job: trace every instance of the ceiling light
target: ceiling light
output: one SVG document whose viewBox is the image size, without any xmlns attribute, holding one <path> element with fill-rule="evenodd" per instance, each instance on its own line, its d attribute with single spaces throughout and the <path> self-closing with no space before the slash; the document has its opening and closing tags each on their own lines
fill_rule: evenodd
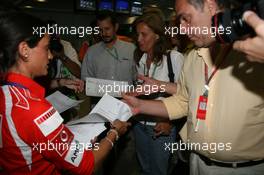
<svg viewBox="0 0 264 175">
<path fill-rule="evenodd" d="M 47 0 L 35 0 L 38 2 L 47 2 Z"/>
<path fill-rule="evenodd" d="M 135 1 L 135 2 L 132 3 L 135 4 L 141 5 L 143 3 L 139 2 Z"/>
<path fill-rule="evenodd" d="M 150 5 L 150 7 L 155 7 L 153 8 L 159 7 L 157 5 L 153 4 L 154 5 Z"/>
<path fill-rule="evenodd" d="M 135 21 L 136 17 L 130 17 L 126 20 L 128 24 L 131 24 Z"/>
<path fill-rule="evenodd" d="M 24 6 L 24 8 L 30 9 L 34 7 L 27 5 L 29 6 Z"/>
</svg>

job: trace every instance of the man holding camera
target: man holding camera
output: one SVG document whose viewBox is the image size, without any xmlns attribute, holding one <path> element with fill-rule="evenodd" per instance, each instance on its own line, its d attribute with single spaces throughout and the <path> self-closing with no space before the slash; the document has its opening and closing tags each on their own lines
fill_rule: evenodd
<svg viewBox="0 0 264 175">
<path fill-rule="evenodd" d="M 244 52 L 247 56 L 248 60 L 253 61 L 264 63 L 264 46 L 263 48 L 264 42 L 264 20 L 257 16 L 254 12 L 248 11 L 246 12 L 245 12 L 243 17 L 246 22 L 255 30 L 256 36 L 252 38 L 247 38 L 246 40 L 242 41 L 236 41 L 233 46 L 236 50 Z"/>
<path fill-rule="evenodd" d="M 177 89 L 177 93 L 170 97 L 161 101 L 144 101 L 131 96 L 124 95 L 123 97 L 130 106 L 134 114 L 143 113 L 167 118 L 168 117 L 172 120 L 187 116 L 187 130 L 182 130 L 181 135 L 187 146 L 185 148 L 192 151 L 190 162 L 190 170 L 192 175 L 253 175 L 263 175 L 264 169 L 264 90 L 264 70 L 263 64 L 249 62 L 244 58 L 243 54 L 233 51 L 231 44 L 225 44 L 221 45 L 216 42 L 216 38 L 211 37 L 211 33 L 188 33 L 188 36 L 198 48 L 191 51 L 186 55 L 185 61 Z M 206 27 L 210 28 L 212 25 L 212 17 L 216 14 L 221 11 L 220 6 L 215 0 L 176 0 L 176 7 L 177 18 L 183 27 L 189 28 L 194 27 Z M 171 144 L 171 149 L 176 146 Z"/>
</svg>

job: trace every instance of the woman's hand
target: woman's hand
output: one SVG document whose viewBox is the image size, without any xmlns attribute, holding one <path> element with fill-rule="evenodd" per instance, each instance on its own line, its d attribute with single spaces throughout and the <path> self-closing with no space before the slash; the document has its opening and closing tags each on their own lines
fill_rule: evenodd
<svg viewBox="0 0 264 175">
<path fill-rule="evenodd" d="M 84 81 L 83 81 L 79 79 L 63 79 L 65 78 L 59 80 L 59 82 L 60 86 L 64 86 L 75 91 L 77 93 L 79 93 L 83 91 L 84 89 Z"/>
<path fill-rule="evenodd" d="M 117 119 L 118 120 L 115 120 L 112 124 L 112 129 L 116 130 L 118 134 L 118 136 L 124 135 L 126 132 L 129 126 L 131 126 L 131 123 L 121 121 Z"/>
<path fill-rule="evenodd" d="M 100 141 L 98 150 L 93 150 L 94 160 L 94 168 L 95 170 L 101 167 L 102 162 L 110 151 L 114 145 L 114 143 L 117 139 L 118 141 L 118 137 L 124 135 L 131 124 L 127 122 L 123 122 L 119 120 L 115 120 L 112 124 L 112 129 L 108 132 L 106 137 Z M 93 141 L 94 144 L 96 137 Z"/>
<path fill-rule="evenodd" d="M 150 94 L 159 92 L 160 90 L 161 81 L 148 77 L 139 74 L 137 77 L 138 79 L 143 81 L 143 84 L 141 85 L 137 85 L 136 89 L 132 92 L 128 92 L 127 95 L 133 96 L 146 95 L 150 95 Z"/>
</svg>

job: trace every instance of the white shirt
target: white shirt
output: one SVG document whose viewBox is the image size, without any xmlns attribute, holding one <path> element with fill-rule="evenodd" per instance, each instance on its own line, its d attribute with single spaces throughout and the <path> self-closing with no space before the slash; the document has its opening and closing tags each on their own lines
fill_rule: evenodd
<svg viewBox="0 0 264 175">
<path fill-rule="evenodd" d="M 163 55 L 163 58 L 161 62 L 157 66 L 155 63 L 151 63 L 149 71 L 147 69 L 147 65 L 146 63 L 147 59 L 147 55 L 145 52 L 139 62 L 139 66 L 137 66 L 138 73 L 144 75 L 150 75 L 148 76 L 158 80 L 163 81 L 169 82 L 168 71 L 167 60 L 166 55 Z M 183 65 L 184 59 L 183 55 L 177 51 L 173 50 L 172 50 L 170 54 L 171 54 L 171 61 L 174 74 L 174 82 L 177 82 L 179 78 Z"/>
<path fill-rule="evenodd" d="M 149 71 L 147 69 L 147 62 L 146 64 L 147 59 L 147 55 L 148 54 L 144 53 L 139 62 L 139 66 L 137 66 L 137 68 L 138 74 L 147 75 L 148 75 L 153 78 L 162 81 L 169 82 L 168 69 L 167 60 L 167 56 L 163 54 L 163 58 L 159 64 L 151 63 Z M 171 56 L 171 61 L 174 74 L 174 82 L 177 82 L 180 76 L 181 71 L 183 66 L 184 58 L 182 54 L 177 51 L 173 50 L 172 49 L 170 54 Z M 138 120 L 143 124 L 145 124 L 151 126 L 155 126 L 156 124 L 156 122 L 149 121 L 148 118 L 144 120 L 146 121 L 140 121 L 141 119 Z M 163 97 L 159 97 L 155 100 L 159 100 L 164 98 Z"/>
</svg>

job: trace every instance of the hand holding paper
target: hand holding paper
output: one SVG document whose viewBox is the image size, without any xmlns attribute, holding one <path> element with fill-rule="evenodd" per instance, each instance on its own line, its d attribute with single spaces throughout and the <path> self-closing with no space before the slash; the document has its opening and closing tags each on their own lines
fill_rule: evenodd
<svg viewBox="0 0 264 175">
<path fill-rule="evenodd" d="M 120 135 L 124 134 L 127 130 L 127 128 L 130 124 L 125 122 L 129 119 L 132 115 L 131 111 L 128 105 L 121 101 L 111 96 L 106 94 L 101 99 L 93 109 L 90 113 L 89 115 L 78 120 L 72 121 L 67 124 L 70 128 L 72 132 L 76 133 L 79 139 L 85 142 L 90 142 L 90 140 L 97 136 L 105 129 L 104 124 L 104 122 L 106 122 L 110 121 Z M 86 134 L 82 133 L 87 133 L 87 136 Z"/>
<path fill-rule="evenodd" d="M 127 121 L 132 115 L 132 113 L 129 106 L 125 103 L 111 96 L 106 94 L 101 99 L 93 109 L 88 115 L 78 120 L 73 121 L 69 122 L 70 124 L 85 123 L 93 123 L 112 122 L 117 119 L 118 119 L 121 121 Z"/>
<path fill-rule="evenodd" d="M 97 96 L 101 97 L 106 93 L 114 97 L 121 97 L 121 92 L 127 92 L 130 87 L 128 84 L 128 82 L 120 81 L 107 80 L 103 79 L 91 78 L 86 78 L 86 95 L 89 96 Z"/>
<path fill-rule="evenodd" d="M 98 103 L 93 109 L 90 114 L 99 114 L 99 115 L 104 117 L 105 118 L 109 121 L 112 122 L 117 119 L 118 119 L 121 121 L 127 121 L 132 115 L 132 113 L 128 105 L 121 101 L 111 96 L 106 94 L 107 95 L 104 95 Z"/>
</svg>

